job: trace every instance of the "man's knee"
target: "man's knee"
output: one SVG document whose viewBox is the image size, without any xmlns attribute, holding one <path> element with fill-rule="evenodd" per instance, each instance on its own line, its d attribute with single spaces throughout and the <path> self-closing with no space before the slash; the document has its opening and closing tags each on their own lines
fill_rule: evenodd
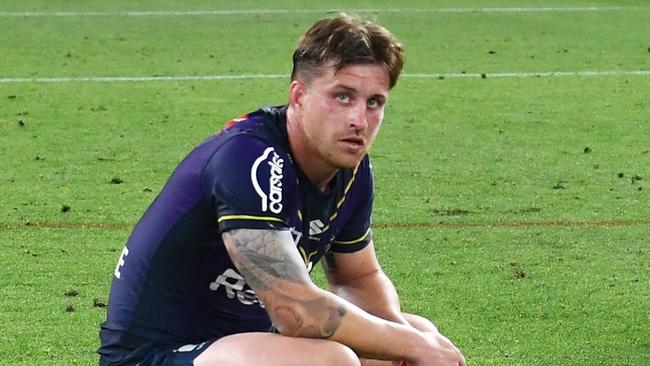
<svg viewBox="0 0 650 366">
<path fill-rule="evenodd" d="M 279 366 L 301 366 L 307 364 L 314 366 L 361 366 L 360 361 L 356 354 L 348 347 L 339 343 L 327 340 L 323 340 L 285 337 L 273 334 L 248 333 L 250 334 L 238 334 L 222 338 L 213 344 L 194 360 L 194 366 L 217 366 L 221 365 L 242 366 L 258 365 Z M 254 348 L 258 352 L 251 352 Z"/>
<path fill-rule="evenodd" d="M 403 313 L 404 316 L 411 326 L 421 331 L 428 332 L 432 332 L 437 333 L 438 331 L 437 327 L 429 320 L 421 316 L 413 314 Z"/>
<path fill-rule="evenodd" d="M 360 360 L 353 350 L 346 346 L 342 344 L 335 342 L 327 342 L 325 346 L 325 352 L 323 352 L 326 356 L 322 363 L 324 365 L 329 365 L 356 366 L 360 366 L 361 364 Z M 322 356 L 317 357 L 322 359 Z"/>
</svg>

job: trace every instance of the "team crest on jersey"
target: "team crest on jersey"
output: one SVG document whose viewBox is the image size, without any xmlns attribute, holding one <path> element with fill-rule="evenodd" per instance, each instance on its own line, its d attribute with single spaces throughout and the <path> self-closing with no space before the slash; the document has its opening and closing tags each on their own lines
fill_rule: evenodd
<svg viewBox="0 0 650 366">
<path fill-rule="evenodd" d="M 276 153 L 273 147 L 268 147 L 255 161 L 251 168 L 251 180 L 256 192 L 259 196 L 261 200 L 261 208 L 263 212 L 271 211 L 276 214 L 280 213 L 283 207 L 282 202 L 282 184 L 284 160 Z M 259 181 L 260 172 L 263 177 L 267 177 L 264 173 L 268 170 L 268 190 L 263 189 Z"/>
</svg>

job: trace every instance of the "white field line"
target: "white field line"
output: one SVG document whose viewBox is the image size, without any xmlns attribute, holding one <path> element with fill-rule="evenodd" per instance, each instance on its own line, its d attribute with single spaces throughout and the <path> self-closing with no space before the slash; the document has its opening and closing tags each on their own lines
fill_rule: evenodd
<svg viewBox="0 0 650 366">
<path fill-rule="evenodd" d="M 130 17 L 165 16 L 213 16 L 236 15 L 275 14 L 298 13 L 332 13 L 343 11 L 357 13 L 418 13 L 422 12 L 437 13 L 468 13 L 472 12 L 495 13 L 522 13 L 545 12 L 594 12 L 650 10 L 650 6 L 613 6 L 591 7 L 568 6 L 570 7 L 515 7 L 507 8 L 503 7 L 483 8 L 478 7 L 460 8 L 361 8 L 339 9 L 241 9 L 178 11 L 119 11 L 115 12 L 107 11 L 54 11 L 46 12 L 38 11 L 16 12 L 0 12 L 0 17 L 98 17 L 107 16 Z"/>
<path fill-rule="evenodd" d="M 0 78 L 0 84 L 19 83 L 61 83 L 84 82 L 125 82 L 188 81 L 217 81 L 240 80 L 275 79 L 289 78 L 289 74 L 243 74 L 239 75 L 215 75 L 193 76 L 143 76 L 123 77 L 121 76 L 111 77 L 18 77 Z M 567 71 L 545 72 L 512 72 L 490 73 L 404 73 L 401 77 L 408 78 L 418 78 L 422 79 L 433 78 L 441 79 L 450 78 L 511 78 L 554 77 L 595 77 L 618 76 L 650 76 L 650 70 L 641 70 L 639 71 Z"/>
<path fill-rule="evenodd" d="M 506 72 L 484 73 L 441 73 L 437 74 L 433 73 L 406 73 L 402 75 L 403 77 L 422 78 L 474 78 L 478 77 L 483 78 L 518 78 L 541 77 L 593 77 L 616 76 L 650 76 L 650 70 L 640 70 L 638 71 L 566 71 L 544 72 Z"/>
<path fill-rule="evenodd" d="M 144 76 L 124 77 L 120 76 L 112 77 L 32 77 L 0 78 L 0 83 L 29 83 L 33 82 L 50 83 L 88 82 L 139 82 L 162 81 L 211 81 L 232 80 L 255 79 L 267 79 L 288 78 L 289 76 L 285 74 L 242 74 L 240 75 L 215 75 L 193 76 Z"/>
</svg>

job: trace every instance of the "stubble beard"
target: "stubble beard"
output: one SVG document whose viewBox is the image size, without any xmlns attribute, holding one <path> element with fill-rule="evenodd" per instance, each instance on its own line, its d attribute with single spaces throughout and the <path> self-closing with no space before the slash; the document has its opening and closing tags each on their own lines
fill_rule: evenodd
<svg viewBox="0 0 650 366">
<path fill-rule="evenodd" d="M 341 169 L 353 169 L 357 167 L 367 153 L 367 150 L 362 154 L 358 156 L 355 154 L 348 153 L 337 149 L 327 149 L 327 151 L 321 153 L 321 158 L 328 164 L 338 170 Z"/>
</svg>

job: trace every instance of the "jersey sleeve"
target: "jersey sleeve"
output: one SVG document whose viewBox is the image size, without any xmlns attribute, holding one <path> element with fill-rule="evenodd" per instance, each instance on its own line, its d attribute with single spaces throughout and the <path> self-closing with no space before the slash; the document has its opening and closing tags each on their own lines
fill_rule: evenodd
<svg viewBox="0 0 650 366">
<path fill-rule="evenodd" d="M 230 137 L 214 154 L 203 171 L 204 193 L 209 196 L 219 228 L 219 233 L 232 229 L 240 228 L 261 229 L 288 229 L 289 217 L 290 212 L 295 211 L 297 206 L 297 181 L 289 156 L 282 150 L 257 137 L 245 134 Z"/>
<path fill-rule="evenodd" d="M 358 251 L 366 247 L 372 240 L 371 216 L 373 207 L 374 191 L 374 185 L 372 173 L 368 158 L 366 158 L 359 167 L 354 175 L 348 192 L 346 192 L 346 196 L 351 197 L 359 197 L 356 207 L 353 210 L 349 219 L 334 239 L 330 250 L 334 252 L 345 253 L 349 253 Z"/>
</svg>

